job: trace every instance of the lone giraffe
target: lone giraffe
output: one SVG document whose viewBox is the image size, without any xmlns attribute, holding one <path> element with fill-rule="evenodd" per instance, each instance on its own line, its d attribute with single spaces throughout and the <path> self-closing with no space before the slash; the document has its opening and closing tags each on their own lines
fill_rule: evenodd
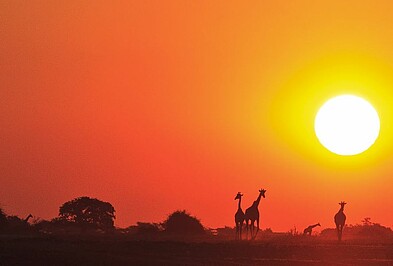
<svg viewBox="0 0 393 266">
<path fill-rule="evenodd" d="M 27 223 L 29 219 L 33 217 L 32 214 L 30 214 L 23 220 L 26 224 Z"/>
<path fill-rule="evenodd" d="M 238 208 L 236 213 L 235 215 L 236 233 L 236 238 L 237 240 L 241 240 L 242 238 L 242 229 L 244 221 L 244 213 L 242 209 L 241 208 L 241 199 L 243 195 L 241 192 L 238 192 L 235 198 L 235 200 L 239 200 L 238 204 Z"/>
<path fill-rule="evenodd" d="M 258 208 L 261 197 L 265 198 L 265 194 L 266 190 L 264 189 L 260 189 L 259 192 L 260 192 L 258 197 L 249 208 L 247 208 L 245 213 L 246 229 L 246 238 L 248 238 L 248 231 L 250 230 L 251 239 L 255 239 L 257 234 L 259 230 L 259 212 Z M 255 232 L 255 224 L 254 226 L 255 220 L 257 223 L 257 229 Z M 250 225 L 249 223 L 250 220 Z"/>
<path fill-rule="evenodd" d="M 338 204 L 342 207 L 340 209 L 335 216 L 334 219 L 336 226 L 338 236 L 338 240 L 341 241 L 342 236 L 342 232 L 345 225 L 346 217 L 344 213 L 344 207 L 346 204 L 347 203 L 343 201 Z"/>
<path fill-rule="evenodd" d="M 311 225 L 304 229 L 303 234 L 306 235 L 310 235 L 311 237 L 312 233 L 313 228 L 314 228 L 321 225 L 319 224 L 321 223 L 316 223 L 318 224 Z"/>
</svg>

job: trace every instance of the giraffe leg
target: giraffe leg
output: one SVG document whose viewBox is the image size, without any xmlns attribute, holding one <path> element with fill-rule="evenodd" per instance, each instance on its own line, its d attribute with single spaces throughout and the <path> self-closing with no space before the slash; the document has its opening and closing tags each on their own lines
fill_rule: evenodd
<svg viewBox="0 0 393 266">
<path fill-rule="evenodd" d="M 341 241 L 343 234 L 344 225 L 341 225 L 340 230 L 340 241 Z"/>
<path fill-rule="evenodd" d="M 239 226 L 239 230 L 240 228 L 239 233 L 239 240 L 242 240 L 242 232 L 243 222 L 241 222 Z"/>
<path fill-rule="evenodd" d="M 240 238 L 241 230 L 241 223 L 238 223 L 237 226 L 237 240 L 241 239 Z"/>
<path fill-rule="evenodd" d="M 247 218 L 246 223 L 246 239 L 248 239 L 249 227 L 249 221 Z"/>
<path fill-rule="evenodd" d="M 252 240 L 256 239 L 255 238 L 256 227 L 255 226 L 255 221 L 253 221 L 252 224 Z"/>
<path fill-rule="evenodd" d="M 254 225 L 255 221 L 253 219 L 251 222 L 251 239 L 254 239 L 255 223 Z"/>
<path fill-rule="evenodd" d="M 338 225 L 336 226 L 337 232 L 338 240 L 341 241 L 341 230 L 340 225 Z"/>
<path fill-rule="evenodd" d="M 254 238 L 255 239 L 258 233 L 260 228 L 259 227 L 259 219 L 256 220 L 257 224 L 257 228 L 255 233 Z"/>
<path fill-rule="evenodd" d="M 253 222 L 254 221 L 250 220 L 250 227 L 249 225 L 250 229 L 250 239 L 252 239 L 253 233 Z"/>
</svg>

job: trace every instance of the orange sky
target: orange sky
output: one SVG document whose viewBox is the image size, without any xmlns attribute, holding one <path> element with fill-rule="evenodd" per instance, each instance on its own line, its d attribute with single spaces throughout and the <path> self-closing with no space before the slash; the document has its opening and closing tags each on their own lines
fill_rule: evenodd
<svg viewBox="0 0 393 266">
<path fill-rule="evenodd" d="M 260 205 L 261 227 L 285 232 L 294 226 L 301 228 L 319 221 L 323 227 L 334 227 L 333 216 L 339 208 L 338 201 L 346 200 L 347 223 L 355 224 L 365 217 L 393 227 L 392 171 L 393 126 L 391 128 L 393 91 L 393 4 L 389 1 L 211 1 L 67 1 L 9 1 L 0 2 L 0 182 L 0 204 L 8 213 L 24 216 L 29 213 L 47 219 L 56 216 L 60 205 L 71 198 L 85 195 L 111 202 L 117 211 L 116 226 L 126 227 L 139 221 L 160 222 L 174 210 L 185 209 L 200 218 L 207 227 L 232 226 L 237 205 L 234 198 L 238 191 L 244 192 L 243 209 L 247 208 L 257 196 L 259 187 L 268 190 Z M 332 154 L 319 144 L 313 131 L 313 120 L 318 109 L 326 100 L 341 93 L 353 93 L 370 101 L 378 111 L 381 121 L 380 137 L 372 148 L 361 155 L 344 157 Z"/>
</svg>

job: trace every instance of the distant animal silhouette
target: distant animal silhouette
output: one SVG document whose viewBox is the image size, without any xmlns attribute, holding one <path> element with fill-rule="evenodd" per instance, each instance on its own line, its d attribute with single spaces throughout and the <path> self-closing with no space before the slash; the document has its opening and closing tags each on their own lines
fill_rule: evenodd
<svg viewBox="0 0 393 266">
<path fill-rule="evenodd" d="M 7 219 L 6 224 L 7 222 L 7 230 L 11 232 L 23 232 L 28 230 L 30 226 L 30 225 L 28 222 L 28 220 L 33 216 L 30 214 L 25 218 L 23 219 L 17 216 L 8 216 Z"/>
<path fill-rule="evenodd" d="M 305 235 L 309 235 L 311 236 L 313 228 L 318 227 L 316 226 L 320 226 L 320 223 L 316 223 L 318 224 L 311 225 L 304 229 L 303 234 Z"/>
<path fill-rule="evenodd" d="M 241 199 L 243 195 L 239 192 L 238 192 L 235 198 L 235 200 L 239 200 L 238 203 L 238 207 L 237 211 L 235 215 L 236 235 L 236 239 L 239 240 L 243 239 L 242 238 L 242 229 L 244 221 L 244 213 L 242 209 L 241 208 Z"/>
<path fill-rule="evenodd" d="M 250 232 L 251 239 L 255 239 L 257 234 L 259 230 L 259 212 L 258 208 L 261 197 L 265 198 L 265 194 L 266 190 L 264 189 L 260 189 L 259 192 L 260 192 L 258 197 L 248 209 L 247 208 L 245 213 L 246 229 L 246 238 L 248 238 L 248 234 L 249 230 Z M 257 224 L 257 228 L 255 232 L 255 229 L 255 220 Z"/>
<path fill-rule="evenodd" d="M 33 217 L 30 213 L 24 220 L 24 222 L 26 222 L 27 223 L 29 219 Z"/>
<path fill-rule="evenodd" d="M 343 201 L 338 204 L 342 207 L 340 209 L 335 216 L 334 219 L 336 226 L 338 236 L 338 240 L 341 241 L 343 228 L 344 228 L 346 219 L 346 215 L 344 213 L 344 206 L 347 204 Z"/>
</svg>

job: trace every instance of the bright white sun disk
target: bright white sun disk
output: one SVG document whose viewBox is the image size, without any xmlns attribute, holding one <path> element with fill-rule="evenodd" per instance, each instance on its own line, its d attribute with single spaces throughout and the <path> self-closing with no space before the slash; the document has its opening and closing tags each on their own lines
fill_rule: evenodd
<svg viewBox="0 0 393 266">
<path fill-rule="evenodd" d="M 355 155 L 363 152 L 373 145 L 379 135 L 380 125 L 380 121 L 377 113 L 373 106 L 365 100 L 359 97 L 351 95 L 342 95 L 328 100 L 319 110 L 315 119 L 315 132 L 322 145 L 332 152 L 341 155 Z"/>
</svg>

